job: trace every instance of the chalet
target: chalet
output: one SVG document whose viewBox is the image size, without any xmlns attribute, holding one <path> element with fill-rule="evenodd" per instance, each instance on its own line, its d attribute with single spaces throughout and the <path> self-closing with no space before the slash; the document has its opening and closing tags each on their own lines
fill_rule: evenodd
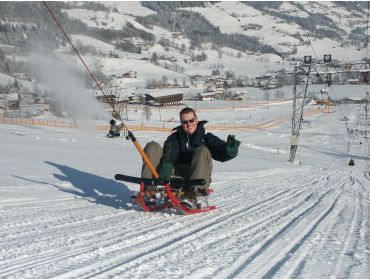
<svg viewBox="0 0 370 280">
<path fill-rule="evenodd" d="M 194 88 L 199 89 L 204 89 L 205 87 L 205 82 L 203 81 L 194 81 L 196 82 L 192 82 L 194 83 L 192 84 Z"/>
<path fill-rule="evenodd" d="M 130 104 L 140 104 L 145 103 L 142 101 L 146 99 L 145 98 L 143 94 L 137 94 L 131 93 L 131 95 L 127 96 L 126 97 L 127 102 Z"/>
<path fill-rule="evenodd" d="M 216 93 L 214 92 L 209 92 L 201 94 L 201 100 L 206 101 L 214 100 L 216 97 Z"/>
<path fill-rule="evenodd" d="M 216 91 L 204 92 L 206 93 L 201 94 L 201 100 L 206 101 L 208 101 L 216 99 L 221 99 L 222 96 L 224 92 L 220 90 Z"/>
<path fill-rule="evenodd" d="M 212 88 L 213 89 L 209 91 L 220 91 L 224 92 L 223 85 L 224 87 L 224 80 L 222 75 L 219 70 L 213 70 L 212 73 L 211 77 L 208 80 L 208 88 Z"/>
<path fill-rule="evenodd" d="M 192 83 L 192 87 L 198 89 L 204 89 L 206 87 L 205 82 L 205 80 L 203 76 L 198 74 L 190 77 Z"/>
<path fill-rule="evenodd" d="M 182 91 L 178 89 L 162 89 L 164 90 L 159 90 L 151 92 L 145 94 L 147 104 L 161 107 L 164 106 L 177 105 L 181 105 L 183 100 L 184 95 Z"/>
</svg>

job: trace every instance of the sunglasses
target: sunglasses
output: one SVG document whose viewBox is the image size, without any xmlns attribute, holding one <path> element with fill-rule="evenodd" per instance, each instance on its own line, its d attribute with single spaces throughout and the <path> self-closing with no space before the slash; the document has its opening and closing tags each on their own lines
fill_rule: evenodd
<svg viewBox="0 0 370 280">
<path fill-rule="evenodd" d="M 187 120 L 182 120 L 180 121 L 182 125 L 191 124 L 189 123 L 194 123 L 195 119 L 196 120 L 195 116 L 194 118 Z"/>
</svg>

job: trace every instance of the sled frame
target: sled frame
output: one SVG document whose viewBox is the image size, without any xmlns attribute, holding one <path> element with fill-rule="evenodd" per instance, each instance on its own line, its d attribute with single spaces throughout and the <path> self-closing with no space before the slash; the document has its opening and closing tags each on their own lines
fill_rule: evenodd
<svg viewBox="0 0 370 280">
<path fill-rule="evenodd" d="M 145 211 L 158 211 L 171 208 L 174 208 L 184 215 L 201 213 L 210 211 L 216 209 L 216 206 L 210 206 L 204 207 L 197 209 L 189 209 L 180 203 L 182 202 L 178 198 L 174 193 L 178 192 L 180 190 L 171 190 L 170 184 L 166 183 L 164 186 L 164 192 L 168 198 L 168 201 L 159 206 L 158 205 L 154 206 L 147 205 L 144 198 L 145 194 L 145 186 L 144 182 L 140 182 L 140 190 L 138 195 L 135 199 L 135 202 Z M 160 199 L 165 199 L 161 193 Z"/>
</svg>

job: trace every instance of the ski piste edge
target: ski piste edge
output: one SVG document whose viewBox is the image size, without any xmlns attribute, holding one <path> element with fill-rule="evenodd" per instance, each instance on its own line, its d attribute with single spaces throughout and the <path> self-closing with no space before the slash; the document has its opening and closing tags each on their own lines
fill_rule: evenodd
<svg viewBox="0 0 370 280">
<path fill-rule="evenodd" d="M 131 176 L 120 174 L 116 174 L 115 177 L 116 180 L 124 181 L 134 183 L 138 183 L 140 186 L 140 190 L 137 197 L 133 200 L 145 211 L 153 212 L 171 208 L 172 207 L 179 211 L 181 213 L 186 215 L 189 214 L 195 214 L 199 213 L 206 212 L 216 209 L 216 206 L 213 205 L 196 209 L 190 209 L 181 204 L 181 201 L 174 195 L 174 190 L 184 187 L 188 187 L 200 185 L 205 185 L 205 179 L 183 180 L 178 178 L 174 178 L 169 180 L 155 179 L 143 178 Z M 160 206 L 153 206 L 147 205 L 144 199 L 145 191 L 145 185 L 164 186 L 165 192 L 169 200 L 169 204 L 164 204 Z M 211 193 L 212 189 L 208 192 Z"/>
</svg>

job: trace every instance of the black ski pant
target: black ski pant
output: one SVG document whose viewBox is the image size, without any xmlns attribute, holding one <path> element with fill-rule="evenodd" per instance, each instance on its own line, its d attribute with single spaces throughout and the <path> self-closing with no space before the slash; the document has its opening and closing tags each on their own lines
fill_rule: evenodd
<svg viewBox="0 0 370 280">
<path fill-rule="evenodd" d="M 211 175 L 213 166 L 212 163 L 212 156 L 208 148 L 204 144 L 203 146 L 198 147 L 193 156 L 191 163 L 187 164 L 183 163 L 177 163 L 174 165 L 173 176 L 178 176 L 186 180 L 191 179 L 206 179 L 206 184 L 202 188 L 208 190 L 211 182 Z M 156 142 L 152 141 L 145 146 L 144 151 L 155 169 L 157 168 L 163 155 L 163 150 L 161 146 Z M 144 161 L 143 162 L 141 176 L 141 178 L 153 178 L 152 172 Z"/>
</svg>

